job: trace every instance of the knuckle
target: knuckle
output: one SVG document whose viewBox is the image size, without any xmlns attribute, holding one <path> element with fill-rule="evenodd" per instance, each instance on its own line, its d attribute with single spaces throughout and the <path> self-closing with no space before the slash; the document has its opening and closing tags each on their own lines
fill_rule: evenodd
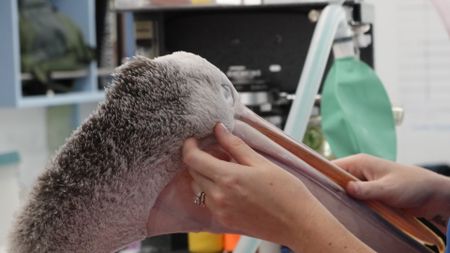
<svg viewBox="0 0 450 253">
<path fill-rule="evenodd" d="M 363 162 L 365 162 L 369 160 L 370 160 L 371 156 L 367 154 L 363 153 L 360 153 L 355 156 L 356 160 Z"/>
<path fill-rule="evenodd" d="M 214 193 L 216 194 L 212 194 L 212 198 L 214 202 L 215 202 L 217 206 L 223 206 L 226 201 L 225 195 L 221 193 Z"/>
<path fill-rule="evenodd" d="M 226 195 L 222 193 L 218 193 L 214 195 L 213 196 L 213 200 L 215 204 L 216 207 L 222 210 L 226 210 L 228 209 L 230 205 L 228 204 L 229 202 Z"/>
<path fill-rule="evenodd" d="M 194 163 L 196 159 L 197 158 L 196 153 L 195 151 L 189 151 L 185 153 L 184 152 L 182 159 L 184 163 L 189 165 L 190 164 Z"/>
<path fill-rule="evenodd" d="M 370 155 L 364 153 L 360 153 L 350 157 L 349 158 L 347 161 L 347 165 L 348 169 L 353 170 L 358 168 L 361 164 L 365 164 L 370 161 Z"/>
<path fill-rule="evenodd" d="M 239 179 L 237 177 L 233 176 L 227 176 L 229 177 L 224 177 L 222 180 L 222 182 L 223 186 L 229 188 L 233 188 L 239 185 Z"/>
</svg>

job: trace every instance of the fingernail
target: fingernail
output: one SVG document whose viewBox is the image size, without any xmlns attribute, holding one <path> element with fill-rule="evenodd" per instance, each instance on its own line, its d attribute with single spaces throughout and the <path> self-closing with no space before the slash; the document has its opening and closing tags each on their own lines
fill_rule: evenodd
<svg viewBox="0 0 450 253">
<path fill-rule="evenodd" d="M 218 125 L 220 125 L 220 127 L 221 127 L 223 132 L 227 134 L 231 133 L 230 132 L 229 130 L 225 125 L 225 123 L 224 125 L 221 121 Z"/>
</svg>

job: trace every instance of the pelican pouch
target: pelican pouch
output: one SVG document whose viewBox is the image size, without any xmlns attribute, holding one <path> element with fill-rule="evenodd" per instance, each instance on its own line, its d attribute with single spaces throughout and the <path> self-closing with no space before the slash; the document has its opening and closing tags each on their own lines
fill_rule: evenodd
<svg viewBox="0 0 450 253">
<path fill-rule="evenodd" d="M 49 78 L 51 72 L 56 71 L 68 71 L 86 68 L 89 63 L 94 59 L 94 50 L 87 45 L 80 30 L 74 22 L 68 17 L 64 15 L 55 8 L 49 0 L 19 0 L 19 11 L 21 62 L 22 72 L 26 72 L 30 73 L 34 76 L 35 80 L 34 84 L 38 83 L 45 86 L 55 86 L 56 83 Z"/>
</svg>

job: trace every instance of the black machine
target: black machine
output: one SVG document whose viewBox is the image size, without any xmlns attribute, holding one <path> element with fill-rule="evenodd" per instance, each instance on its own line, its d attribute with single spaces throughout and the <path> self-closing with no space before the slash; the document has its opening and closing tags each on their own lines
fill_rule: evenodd
<svg viewBox="0 0 450 253">
<path fill-rule="evenodd" d="M 152 57 L 182 50 L 198 54 L 210 61 L 226 73 L 241 95 L 243 102 L 275 124 L 282 128 L 290 106 L 290 94 L 294 94 L 297 86 L 310 43 L 320 11 L 326 6 L 327 1 L 318 1 L 316 3 L 265 4 L 261 5 L 156 6 L 152 5 L 142 8 L 125 8 L 121 11 L 132 11 L 134 15 L 136 52 Z M 356 1 L 349 1 L 345 3 L 353 23 L 363 23 L 373 27 L 369 17 L 365 17 L 365 13 L 370 13 L 370 6 Z M 373 46 L 371 42 L 367 47 L 360 49 L 360 58 L 373 67 Z M 330 53 L 327 70 L 329 69 L 332 58 Z M 372 35 L 372 28 L 367 34 Z"/>
</svg>

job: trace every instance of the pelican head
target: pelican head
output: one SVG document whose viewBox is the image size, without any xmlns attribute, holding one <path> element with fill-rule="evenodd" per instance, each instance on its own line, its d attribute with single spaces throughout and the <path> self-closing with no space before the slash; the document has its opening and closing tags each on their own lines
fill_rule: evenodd
<svg viewBox="0 0 450 253">
<path fill-rule="evenodd" d="M 116 70 L 113 81 L 106 93 L 106 99 L 72 135 L 56 154 L 53 160 L 38 179 L 18 217 L 16 225 L 11 237 L 11 252 L 112 252 L 134 241 L 145 238 L 152 230 L 157 235 L 157 227 L 148 222 L 150 212 L 158 196 L 165 187 L 183 167 L 181 159 L 181 147 L 185 139 L 192 136 L 200 138 L 210 135 L 215 124 L 220 121 L 232 130 L 234 126 L 234 118 L 238 95 L 228 79 L 221 71 L 201 57 L 186 52 L 179 52 L 152 60 L 143 57 L 135 57 Z"/>
</svg>

